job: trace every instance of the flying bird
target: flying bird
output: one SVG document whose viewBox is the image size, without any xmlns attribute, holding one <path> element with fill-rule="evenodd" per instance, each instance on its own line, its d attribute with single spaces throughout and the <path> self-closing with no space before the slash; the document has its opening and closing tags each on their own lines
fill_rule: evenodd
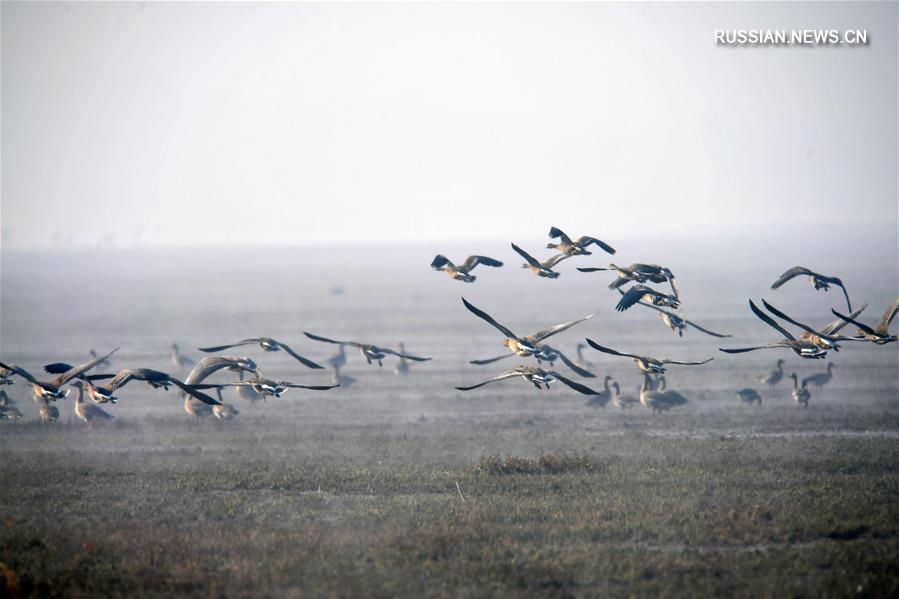
<svg viewBox="0 0 899 599">
<path fill-rule="evenodd" d="M 878 345 L 883 345 L 897 341 L 897 335 L 890 335 L 888 331 L 890 325 L 899 310 L 899 297 L 894 304 L 888 307 L 878 324 L 872 328 L 856 320 L 851 316 L 845 316 L 835 310 L 831 310 L 835 315 L 847 323 L 851 323 L 857 326 L 859 335 L 864 339 Z"/>
<path fill-rule="evenodd" d="M 673 312 L 666 310 L 655 305 L 641 300 L 636 303 L 657 311 L 665 325 L 673 331 L 677 332 L 679 336 L 683 336 L 687 326 L 690 326 L 706 334 L 715 337 L 722 338 L 733 337 L 729 334 L 723 334 L 714 332 L 702 327 L 691 321 L 681 317 Z M 625 292 L 619 289 L 619 291 L 623 296 Z"/>
<path fill-rule="evenodd" d="M 503 262 L 486 256 L 474 255 L 468 257 L 461 265 L 457 266 L 444 256 L 439 253 L 434 259 L 430 266 L 435 270 L 444 272 L 454 279 L 469 283 L 474 282 L 477 277 L 468 273 L 480 264 L 492 267 L 503 267 Z"/>
<path fill-rule="evenodd" d="M 135 380 L 144 381 L 155 389 L 163 388 L 167 390 L 170 385 L 176 386 L 185 393 L 208 405 L 215 405 L 219 403 L 212 397 L 203 393 L 197 389 L 208 389 L 215 385 L 192 384 L 188 385 L 166 373 L 148 368 L 135 368 L 121 370 L 110 382 L 100 386 L 95 385 L 90 381 L 86 381 L 85 390 L 90 398 L 97 404 L 110 403 L 117 403 L 117 398 L 112 394 L 118 389 Z"/>
<path fill-rule="evenodd" d="M 618 311 L 625 311 L 642 300 L 650 303 L 655 306 L 662 306 L 676 308 L 681 306 L 679 299 L 676 295 L 662 293 L 644 285 L 640 284 L 635 284 L 631 288 L 624 292 L 622 292 L 622 296 L 615 309 Z"/>
<path fill-rule="evenodd" d="M 848 309 L 852 310 L 851 303 L 846 289 L 840 278 L 822 275 L 802 266 L 795 266 L 782 274 L 770 287 L 775 290 L 784 284 L 795 277 L 802 275 L 807 275 L 810 282 L 816 290 L 821 290 L 828 291 L 831 284 L 839 286 L 842 290 L 846 300 Z"/>
<path fill-rule="evenodd" d="M 550 366 L 554 366 L 555 361 L 559 359 L 567 366 L 582 377 L 589 378 L 595 378 L 595 374 L 592 373 L 571 360 L 561 351 L 553 347 L 546 344 L 534 344 L 538 348 L 540 352 L 531 355 L 537 359 L 540 364 L 547 362 Z M 518 355 L 515 353 L 507 353 L 499 356 L 487 359 L 472 360 L 468 362 L 477 365 L 486 365 L 504 359 Z"/>
<path fill-rule="evenodd" d="M 387 348 L 377 346 L 370 344 L 366 344 L 353 341 L 339 341 L 313 334 L 308 332 L 303 333 L 312 340 L 334 344 L 347 345 L 358 348 L 369 365 L 374 361 L 378 362 L 379 366 L 383 366 L 382 360 L 388 355 L 392 355 L 415 361 L 428 361 L 432 358 L 419 357 L 406 354 Z"/>
<path fill-rule="evenodd" d="M 334 388 L 340 385 L 313 385 L 293 383 L 285 381 L 277 381 L 259 376 L 253 378 L 225 384 L 222 386 L 233 386 L 237 387 L 246 386 L 252 388 L 257 394 L 278 397 L 288 389 L 293 388 L 297 388 L 322 391 Z"/>
<path fill-rule="evenodd" d="M 773 306 L 763 299 L 762 303 L 769 312 L 782 319 L 806 331 L 800 335 L 800 339 L 807 340 L 822 349 L 827 350 L 839 351 L 838 341 L 862 341 L 859 339 L 835 334 L 848 323 L 841 319 L 833 322 L 818 331 L 790 317 Z M 865 308 L 867 304 L 851 314 L 849 318 L 856 318 Z"/>
<path fill-rule="evenodd" d="M 600 345 L 587 337 L 586 341 L 589 345 L 600 352 L 623 357 L 630 357 L 641 371 L 645 373 L 663 374 L 666 370 L 665 365 L 699 365 L 706 364 L 715 358 L 710 358 L 706 360 L 697 362 L 690 362 L 667 359 L 660 359 L 621 352 Z"/>
<path fill-rule="evenodd" d="M 324 367 L 298 354 L 286 344 L 267 337 L 245 339 L 236 343 L 212 347 L 198 348 L 200 352 L 213 353 L 234 347 L 248 345 L 258 344 L 264 351 L 273 352 L 283 350 L 298 361 L 311 369 L 323 369 Z"/>
<path fill-rule="evenodd" d="M 562 253 L 556 255 L 543 262 L 538 261 L 526 252 L 512 242 L 511 247 L 526 260 L 526 263 L 521 265 L 521 267 L 529 270 L 538 276 L 553 279 L 558 278 L 561 274 L 551 269 L 557 264 L 570 256 L 568 254 Z"/>
<path fill-rule="evenodd" d="M 757 317 L 777 331 L 783 336 L 782 340 L 764 345 L 741 348 L 719 348 L 720 351 L 733 354 L 771 348 L 788 348 L 800 357 L 808 359 L 824 359 L 828 352 L 809 340 L 795 337 L 785 329 L 778 324 L 769 316 L 760 310 L 750 299 L 749 304 L 752 311 Z"/>
<path fill-rule="evenodd" d="M 580 272 L 617 271 L 618 277 L 609 284 L 609 289 L 617 289 L 632 281 L 641 284 L 649 282 L 658 284 L 668 282 L 675 297 L 679 297 L 675 276 L 669 268 L 654 264 L 635 263 L 627 267 L 622 267 L 611 263 L 608 268 L 594 267 L 577 267 Z"/>
<path fill-rule="evenodd" d="M 513 378 L 520 377 L 529 382 L 539 389 L 541 389 L 541 385 L 548 389 L 551 382 L 557 380 L 576 391 L 586 395 L 596 395 L 595 391 L 586 386 L 566 378 L 554 371 L 545 370 L 541 368 L 530 366 L 521 366 L 505 372 L 486 381 L 470 386 L 457 386 L 456 389 L 462 391 L 467 391 L 478 388 L 491 383 Z"/>
<path fill-rule="evenodd" d="M 104 356 L 100 356 L 67 371 L 48 381 L 39 381 L 24 369 L 14 365 L 8 365 L 0 362 L 0 367 L 5 369 L 23 378 L 32 389 L 35 399 L 46 399 L 52 401 L 64 398 L 68 395 L 68 390 L 63 391 L 62 387 L 70 381 L 86 373 L 118 350 L 118 347 Z"/>
<path fill-rule="evenodd" d="M 78 418 L 85 422 L 89 428 L 93 428 L 94 420 L 103 420 L 108 421 L 113 419 L 114 417 L 96 404 L 84 402 L 83 397 L 85 387 L 90 387 L 91 383 L 88 381 L 76 380 L 70 384 L 78 389 L 75 405 L 75 412 Z"/>
<path fill-rule="evenodd" d="M 596 238 L 588 236 L 582 236 L 573 242 L 571 238 L 558 228 L 553 226 L 549 232 L 550 239 L 558 239 L 559 243 L 550 243 L 546 245 L 547 249 L 555 249 L 568 256 L 583 255 L 589 255 L 593 254 L 585 248 L 593 244 L 610 254 L 615 254 L 616 250 L 604 242 Z"/>
</svg>

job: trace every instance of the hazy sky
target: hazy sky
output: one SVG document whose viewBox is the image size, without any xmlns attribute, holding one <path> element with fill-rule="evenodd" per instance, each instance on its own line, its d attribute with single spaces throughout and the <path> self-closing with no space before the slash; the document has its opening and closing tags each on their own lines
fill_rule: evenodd
<svg viewBox="0 0 899 599">
<path fill-rule="evenodd" d="M 117 245 L 248 244 L 539 238 L 551 224 L 600 237 L 797 222 L 822 225 L 833 235 L 837 224 L 897 235 L 897 3 L 548 4 L 30 3 L 2 2 L 2 225 L 5 247 L 92 244 L 111 233 Z M 715 28 L 868 28 L 869 47 L 717 47 Z"/>
</svg>

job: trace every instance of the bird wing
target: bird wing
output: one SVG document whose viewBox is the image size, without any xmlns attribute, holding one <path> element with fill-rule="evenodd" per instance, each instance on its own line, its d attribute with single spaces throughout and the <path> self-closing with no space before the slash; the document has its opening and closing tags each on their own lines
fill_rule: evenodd
<svg viewBox="0 0 899 599">
<path fill-rule="evenodd" d="M 356 342 L 346 341 L 341 341 L 335 340 L 312 334 L 308 332 L 304 332 L 305 335 L 311 339 L 323 342 L 341 345 L 349 345 L 355 347 L 362 347 L 362 344 Z"/>
<path fill-rule="evenodd" d="M 837 319 L 821 329 L 822 333 L 828 335 L 832 335 L 838 332 L 848 324 L 848 322 L 842 319 Z M 852 312 L 849 316 L 849 318 L 855 319 L 869 306 L 865 303 L 862 307 Z"/>
<path fill-rule="evenodd" d="M 782 274 L 771 286 L 772 289 L 777 289 L 785 283 L 795 277 L 801 275 L 815 275 L 818 274 L 804 267 L 799 266 L 795 266 Z"/>
<path fill-rule="evenodd" d="M 601 352 L 613 355 L 632 358 L 637 359 L 641 359 L 644 357 L 631 354 L 625 353 L 609 348 L 600 345 L 588 338 L 586 338 L 587 343 L 592 347 L 597 350 Z"/>
<path fill-rule="evenodd" d="M 867 334 L 872 335 L 877 335 L 876 331 L 870 327 L 848 316 L 846 316 L 838 312 L 834 309 L 831 309 L 832 313 L 843 320 L 847 322 L 856 325 L 860 329 Z"/>
<path fill-rule="evenodd" d="M 277 385 L 290 388 L 300 388 L 310 390 L 328 390 L 340 386 L 339 384 L 331 385 L 312 385 L 291 383 L 282 381 L 278 381 Z"/>
<path fill-rule="evenodd" d="M 524 376 L 524 373 L 517 370 L 511 370 L 491 378 L 486 381 L 470 386 L 465 387 L 459 386 L 455 387 L 457 390 L 466 391 L 478 388 L 494 382 L 516 377 Z"/>
<path fill-rule="evenodd" d="M 768 345 L 750 347 L 744 348 L 719 348 L 719 351 L 732 354 L 748 352 L 761 349 L 774 348 L 778 348 L 789 347 L 789 345 L 782 341 L 766 344 Z"/>
<path fill-rule="evenodd" d="M 813 335 L 827 335 L 816 331 L 807 325 L 806 325 L 793 319 L 774 307 L 765 300 L 763 298 L 762 302 L 766 309 L 776 316 L 800 328 Z"/>
<path fill-rule="evenodd" d="M 721 338 L 728 338 L 733 336 L 730 334 L 722 334 L 714 332 L 704 328 L 689 320 L 684 319 L 684 322 L 688 325 L 693 327 L 700 331 L 705 333 L 711 336 Z"/>
<path fill-rule="evenodd" d="M 591 314 L 586 317 L 552 326 L 539 331 L 531 336 L 530 339 L 537 343 L 551 336 L 568 329 L 577 324 L 593 317 L 595 315 Z"/>
<path fill-rule="evenodd" d="M 703 361 L 695 362 L 691 362 L 675 360 L 666 359 L 658 360 L 663 364 L 688 365 L 700 365 L 705 364 L 713 360 L 715 358 L 710 358 Z"/>
<path fill-rule="evenodd" d="M 676 278 L 672 275 L 667 279 L 670 285 L 675 298 L 675 299 L 679 300 L 679 289 L 676 282 Z"/>
<path fill-rule="evenodd" d="M 825 280 L 832 284 L 839 286 L 843 292 L 845 298 L 847 302 L 847 307 L 851 312 L 852 308 L 851 303 L 848 294 L 847 290 L 840 278 L 834 277 L 826 277 Z"/>
<path fill-rule="evenodd" d="M 477 360 L 472 360 L 468 363 L 478 365 L 483 365 L 491 363 L 517 355 L 513 353 L 509 353 L 503 355 L 487 359 Z"/>
<path fill-rule="evenodd" d="M 527 261 L 529 265 L 535 268 L 544 268 L 536 259 L 529 255 L 529 254 L 513 243 L 512 242 L 511 246 L 515 252 L 516 252 L 521 256 Z"/>
<path fill-rule="evenodd" d="M 28 381 L 32 383 L 39 383 L 30 373 L 23 369 L 15 365 L 7 365 L 1 362 L 0 363 L 0 367 L 4 368 L 12 373 L 16 374 L 20 376 Z"/>
<path fill-rule="evenodd" d="M 549 374 L 570 388 L 580 393 L 587 395 L 598 395 L 599 393 L 592 389 L 584 385 L 567 378 L 554 371 L 550 371 Z"/>
<path fill-rule="evenodd" d="M 67 363 L 58 362 L 48 364 L 43 367 L 43 372 L 50 374 L 60 374 L 64 373 L 73 368 L 73 366 Z"/>
<path fill-rule="evenodd" d="M 104 356 L 99 356 L 85 363 L 71 369 L 55 378 L 51 383 L 58 387 L 77 377 L 91 369 L 101 362 L 105 360 L 115 353 L 120 348 L 116 348 Z"/>
<path fill-rule="evenodd" d="M 314 369 L 323 369 L 324 367 L 298 354 L 291 348 L 286 344 L 279 342 L 277 342 L 280 347 L 290 355 L 297 360 L 309 368 Z"/>
<path fill-rule="evenodd" d="M 208 395 L 200 391 L 193 385 L 188 385 L 177 379 L 169 377 L 169 381 L 186 393 L 197 399 L 203 403 L 209 405 L 221 405 L 221 402 L 220 402 Z"/>
<path fill-rule="evenodd" d="M 899 297 L 892 306 L 888 307 L 881 320 L 875 328 L 876 332 L 886 335 L 890 325 L 899 310 Z"/>
<path fill-rule="evenodd" d="M 646 294 L 659 295 L 659 294 L 650 288 L 642 285 L 634 285 L 625 292 L 622 292 L 622 296 L 615 309 L 618 311 L 622 312 L 628 309 L 641 300 Z"/>
<path fill-rule="evenodd" d="M 549 232 L 549 237 L 553 239 L 559 239 L 562 244 L 571 245 L 572 241 L 564 232 L 557 228 L 558 227 L 552 226 Z"/>
<path fill-rule="evenodd" d="M 455 266 L 449 259 L 442 255 L 437 254 L 430 265 L 433 269 L 438 270 L 447 265 L 451 269 L 455 268 Z"/>
<path fill-rule="evenodd" d="M 763 312 L 755 305 L 750 298 L 749 303 L 751 309 L 756 316 L 779 332 L 786 338 L 791 340 L 795 340 L 795 337 L 778 324 L 769 316 Z"/>
<path fill-rule="evenodd" d="M 588 272 L 606 271 L 613 270 L 618 270 L 613 268 L 591 267 L 577 267 L 578 271 L 587 273 Z"/>
<path fill-rule="evenodd" d="M 545 269 L 550 269 L 563 260 L 567 259 L 571 257 L 571 255 L 565 253 L 561 253 L 551 257 L 539 265 Z"/>
<path fill-rule="evenodd" d="M 477 265 L 482 264 L 486 266 L 497 267 L 503 267 L 503 262 L 489 257 L 477 255 L 473 255 L 468 257 L 458 269 L 460 272 L 467 273 L 474 269 Z"/>
<path fill-rule="evenodd" d="M 198 348 L 198 350 L 208 353 L 212 353 L 239 346 L 255 344 L 260 342 L 260 338 L 255 338 L 251 339 L 246 339 L 236 343 L 218 346 L 208 347 L 202 348 Z"/>
<path fill-rule="evenodd" d="M 615 254 L 616 250 L 608 244 L 597 238 L 586 236 L 581 236 L 575 243 L 576 246 L 583 248 L 588 246 L 594 244 L 610 254 Z"/>
<path fill-rule="evenodd" d="M 581 376 L 587 378 L 596 378 L 596 375 L 582 368 L 573 362 L 563 353 L 557 350 L 558 357 L 562 360 L 563 363 L 576 373 Z"/>
<path fill-rule="evenodd" d="M 403 353 L 387 348 L 378 347 L 375 349 L 379 350 L 383 353 L 397 356 L 403 358 L 415 361 L 428 361 L 433 358 L 429 358 L 419 357 Z"/>
<path fill-rule="evenodd" d="M 491 316 L 471 304 L 463 297 L 462 299 L 463 303 L 467 309 L 499 330 L 508 338 L 517 339 L 517 336 L 511 330 L 495 321 Z"/>
</svg>

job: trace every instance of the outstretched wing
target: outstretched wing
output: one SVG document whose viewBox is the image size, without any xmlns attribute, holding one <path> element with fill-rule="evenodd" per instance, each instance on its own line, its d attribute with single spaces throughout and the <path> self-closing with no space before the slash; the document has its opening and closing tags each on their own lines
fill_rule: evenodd
<svg viewBox="0 0 899 599">
<path fill-rule="evenodd" d="M 843 283 L 840 278 L 834 277 L 830 277 L 826 279 L 832 284 L 839 286 L 843 292 L 845 298 L 847 302 L 847 307 L 851 312 L 852 308 L 851 303 L 849 298 L 848 293 Z"/>
<path fill-rule="evenodd" d="M 477 360 L 472 360 L 468 363 L 478 365 L 483 365 L 488 364 L 511 357 L 517 354 L 512 353 L 508 353 L 503 355 L 487 359 Z"/>
<path fill-rule="evenodd" d="M 314 385 L 298 384 L 279 381 L 278 385 L 285 387 L 294 388 L 300 388 L 310 390 L 328 390 L 340 386 L 339 384 L 331 385 Z"/>
<path fill-rule="evenodd" d="M 403 353 L 387 348 L 378 347 L 377 349 L 383 353 L 397 356 L 403 358 L 415 361 L 428 361 L 433 358 L 428 358 L 415 356 Z"/>
<path fill-rule="evenodd" d="M 83 374 L 93 368 L 98 364 L 108 358 L 120 348 L 116 348 L 104 356 L 99 356 L 85 363 L 71 369 L 55 378 L 52 382 L 55 386 L 59 387 L 71 380 Z"/>
<path fill-rule="evenodd" d="M 290 355 L 297 360 L 309 368 L 314 369 L 323 369 L 324 367 L 298 354 L 291 348 L 287 345 L 281 342 L 277 342 L 280 347 Z"/>
<path fill-rule="evenodd" d="M 492 325 L 509 338 L 516 339 L 517 337 L 511 330 L 495 321 L 491 316 L 471 304 L 463 297 L 462 299 L 463 303 L 468 310 L 480 318 Z"/>
<path fill-rule="evenodd" d="M 876 331 L 886 336 L 890 325 L 899 310 L 899 297 L 895 302 L 892 306 L 888 307 L 881 320 L 875 328 Z"/>
<path fill-rule="evenodd" d="M 221 402 L 220 402 L 208 395 L 198 390 L 192 385 L 187 385 L 180 381 L 180 380 L 169 377 L 169 381 L 174 385 L 181 389 L 184 392 L 204 403 L 208 405 L 221 405 Z"/>
<path fill-rule="evenodd" d="M 596 272 L 601 271 L 618 270 L 613 268 L 591 267 L 577 267 L 578 271 L 587 273 L 588 272 Z"/>
<path fill-rule="evenodd" d="M 576 373 L 581 376 L 587 378 L 596 378 L 596 375 L 582 368 L 573 362 L 563 353 L 557 350 L 558 357 L 562 360 L 563 363 Z"/>
<path fill-rule="evenodd" d="M 565 253 L 561 253 L 551 257 L 539 265 L 543 268 L 548 269 L 552 268 L 557 264 L 562 261 L 571 257 L 571 255 Z"/>
<path fill-rule="evenodd" d="M 571 245 L 572 241 L 566 234 L 556 227 L 552 226 L 549 232 L 549 237 L 552 239 L 559 239 L 562 244 Z"/>
<path fill-rule="evenodd" d="M 762 299 L 763 304 L 767 310 L 776 316 L 800 328 L 813 335 L 819 335 L 819 333 L 810 327 L 791 318 L 771 305 L 766 300 Z"/>
<path fill-rule="evenodd" d="M 595 315 L 591 314 L 586 317 L 552 326 L 539 331 L 530 337 L 535 342 L 539 342 L 551 336 L 568 329 L 577 324 L 593 317 Z"/>
<path fill-rule="evenodd" d="M 489 257 L 477 255 L 473 255 L 468 257 L 458 269 L 460 272 L 467 273 L 474 269 L 477 265 L 481 264 L 492 267 L 503 267 L 503 262 Z"/>
<path fill-rule="evenodd" d="M 456 267 L 449 259 L 442 255 L 437 254 L 430 265 L 434 270 L 439 270 L 443 267 L 448 265 L 452 269 Z"/>
<path fill-rule="evenodd" d="M 777 289 L 788 281 L 797 276 L 802 275 L 808 275 L 813 276 L 817 274 L 807 268 L 799 266 L 795 266 L 782 274 L 771 286 L 772 289 Z"/>
<path fill-rule="evenodd" d="M 576 246 L 584 248 L 592 244 L 595 244 L 609 254 L 615 254 L 616 250 L 605 242 L 596 238 L 588 236 L 581 236 L 575 243 Z"/>
<path fill-rule="evenodd" d="M 592 347 L 597 350 L 601 352 L 613 355 L 632 358 L 637 359 L 642 359 L 642 357 L 637 355 L 620 352 L 616 350 L 602 346 L 590 339 L 586 338 L 587 343 Z"/>
<path fill-rule="evenodd" d="M 622 296 L 615 309 L 618 311 L 622 312 L 628 309 L 641 300 L 646 294 L 659 295 L 659 294 L 650 288 L 642 285 L 634 285 L 625 292 L 622 292 Z"/>
<path fill-rule="evenodd" d="M 683 320 L 687 325 L 691 326 L 704 333 L 714 337 L 721 338 L 728 338 L 733 336 L 730 334 L 722 334 L 714 332 L 704 328 L 689 320 Z"/>
<path fill-rule="evenodd" d="M 847 325 L 849 323 L 842 319 L 837 319 L 821 329 L 821 333 L 828 335 L 834 335 Z M 849 316 L 849 318 L 855 319 L 869 306 L 865 303 L 862 307 L 852 312 Z"/>
<path fill-rule="evenodd" d="M 335 340 L 312 334 L 308 332 L 303 333 L 309 338 L 318 341 L 335 344 L 342 345 L 350 345 L 356 347 L 358 347 L 360 344 L 354 342 L 342 341 Z"/>
<path fill-rule="evenodd" d="M 251 339 L 246 339 L 236 343 L 218 346 L 207 347 L 203 348 L 196 348 L 200 351 L 208 353 L 212 353 L 225 350 L 234 347 L 246 345 L 256 344 L 260 342 L 260 338 L 255 338 Z"/>
<path fill-rule="evenodd" d="M 550 371 L 549 374 L 559 381 L 577 392 L 587 395 L 598 395 L 598 392 L 588 387 L 565 377 L 554 371 Z"/>
<path fill-rule="evenodd" d="M 513 243 L 512 242 L 511 246 L 515 252 L 524 258 L 529 265 L 535 268 L 542 268 L 542 266 L 536 259 L 529 255 L 529 254 Z"/>
<path fill-rule="evenodd" d="M 508 371 L 481 383 L 466 387 L 460 386 L 454 388 L 461 391 L 467 391 L 481 387 L 491 383 L 515 377 L 524 376 L 522 372 L 511 370 L 513 371 Z"/>
<path fill-rule="evenodd" d="M 786 339 L 794 340 L 795 337 L 778 324 L 769 316 L 757 308 L 757 307 L 750 298 L 749 303 L 751 309 L 756 316 L 782 334 Z"/>
<path fill-rule="evenodd" d="M 832 313 L 846 322 L 851 323 L 855 325 L 866 334 L 876 336 L 877 332 L 870 327 L 848 316 L 846 316 L 838 312 L 834 309 L 831 309 Z"/>
<path fill-rule="evenodd" d="M 675 360 L 666 359 L 658 360 L 663 364 L 686 365 L 700 365 L 705 364 L 713 360 L 715 358 L 710 358 L 703 361 L 695 362 L 691 362 Z"/>
<path fill-rule="evenodd" d="M 732 354 L 743 353 L 761 349 L 790 347 L 786 343 L 782 342 L 775 342 L 767 345 L 750 347 L 744 348 L 719 348 L 719 351 Z"/>
<path fill-rule="evenodd" d="M 30 373 L 23 369 L 15 365 L 8 365 L 0 362 L 0 367 L 5 369 L 12 373 L 16 374 L 20 376 L 26 380 L 32 383 L 39 383 Z"/>
</svg>

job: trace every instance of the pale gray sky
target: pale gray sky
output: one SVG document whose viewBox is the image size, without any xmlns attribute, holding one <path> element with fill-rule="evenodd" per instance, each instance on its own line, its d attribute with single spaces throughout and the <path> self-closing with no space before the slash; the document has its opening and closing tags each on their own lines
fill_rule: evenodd
<svg viewBox="0 0 899 599">
<path fill-rule="evenodd" d="M 824 226 L 834 235 L 838 225 L 897 235 L 897 3 L 548 4 L 202 3 L 2 3 L 2 222 L 4 247 L 92 244 L 110 233 L 118 246 L 531 239 L 543 236 L 550 225 L 612 239 L 629 235 L 798 222 Z M 715 47 L 716 28 L 868 28 L 868 47 Z"/>
</svg>

